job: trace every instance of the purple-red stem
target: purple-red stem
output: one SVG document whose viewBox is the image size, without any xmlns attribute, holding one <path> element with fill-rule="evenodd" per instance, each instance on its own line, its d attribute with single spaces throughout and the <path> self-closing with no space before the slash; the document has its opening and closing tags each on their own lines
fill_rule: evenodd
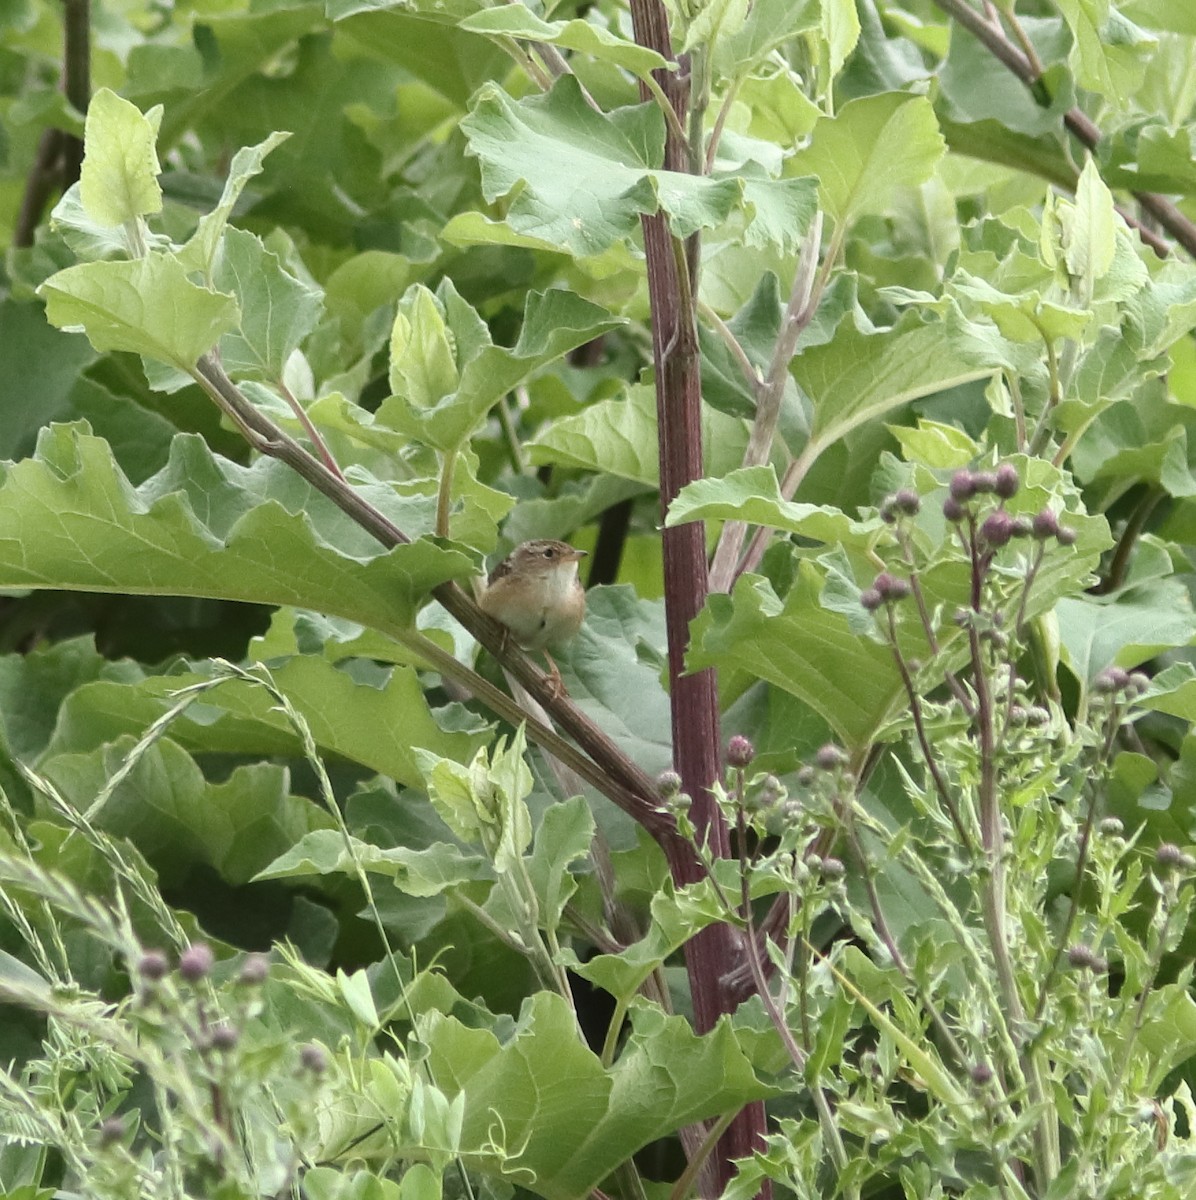
<svg viewBox="0 0 1196 1200">
<path fill-rule="evenodd" d="M 712 859 L 730 855 L 729 831 L 710 790 L 720 775 L 720 719 L 716 676 L 711 669 L 687 675 L 685 666 L 690 624 L 704 606 L 708 586 L 704 525 L 695 522 L 663 530 L 663 565 L 669 664 L 674 765 L 692 802 L 691 818 Z M 662 521 L 679 489 L 703 475 L 700 366 L 693 293 L 697 281 L 679 276 L 697 263 L 696 245 L 677 255 L 664 214 L 642 217 L 652 320 L 657 403 Z M 706 1032 L 734 1005 L 723 979 L 739 959 L 736 932 L 726 924 L 708 927 L 686 944 L 686 961 L 697 1031 Z M 718 1194 L 733 1174 L 731 1161 L 761 1147 L 766 1120 L 762 1103 L 745 1107 L 721 1139 L 702 1192 Z M 666 10 L 658 0 L 630 0 L 636 42 L 673 59 Z M 656 79 L 684 128 L 689 102 L 688 70 L 657 72 Z M 697 881 L 703 873 L 696 854 L 677 841 L 663 843 L 674 881 L 681 884 Z M 670 132 L 666 142 L 664 169 L 687 172 L 689 165 L 688 147 Z"/>
</svg>

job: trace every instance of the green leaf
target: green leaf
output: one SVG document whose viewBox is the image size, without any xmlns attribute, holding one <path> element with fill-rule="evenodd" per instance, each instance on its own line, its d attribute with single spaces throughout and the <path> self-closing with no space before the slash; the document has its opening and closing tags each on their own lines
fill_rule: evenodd
<svg viewBox="0 0 1196 1200">
<path fill-rule="evenodd" d="M 1113 264 L 1116 242 L 1117 218 L 1112 194 L 1103 182 L 1094 161 L 1089 157 L 1081 172 L 1076 191 L 1076 201 L 1065 242 L 1065 259 L 1069 273 L 1077 280 L 1082 296 L 1092 296 L 1097 281 L 1103 278 Z"/>
<path fill-rule="evenodd" d="M 522 4 L 513 3 L 490 8 L 473 14 L 459 23 L 458 28 L 491 36 L 511 37 L 556 45 L 582 53 L 588 57 L 620 67 L 641 78 L 655 70 L 675 69 L 675 65 L 655 51 L 639 45 L 587 20 L 545 21 Z"/>
<path fill-rule="evenodd" d="M 644 1145 L 695 1121 L 729 1111 L 776 1092 L 756 1079 L 726 1020 L 704 1037 L 696 1037 L 682 1018 L 668 1017 L 643 1007 L 634 1011 L 634 1030 L 620 1059 L 609 1072 L 577 1038 L 574 1017 L 563 998 L 542 991 L 525 1002 L 514 1037 L 502 1043 L 488 1030 L 468 1028 L 452 1017 L 430 1012 L 420 1027 L 421 1039 L 429 1046 L 429 1068 L 437 1086 L 450 1096 L 464 1095 L 465 1116 L 460 1140 L 477 1168 L 513 1179 L 548 1200 L 582 1200 L 618 1165 Z"/>
<path fill-rule="evenodd" d="M 395 887 L 407 895 L 419 897 L 433 896 L 460 884 L 484 878 L 489 874 L 489 867 L 477 856 L 466 856 L 455 846 L 442 841 L 418 850 L 403 846 L 383 849 L 353 837 L 347 847 L 344 836 L 339 830 L 321 829 L 307 834 L 254 876 L 255 880 L 314 877 L 335 874 L 355 876 L 359 866 L 369 873 L 392 878 Z"/>
<path fill-rule="evenodd" d="M 1157 579 L 1143 586 L 1125 589 L 1112 596 L 1079 595 L 1062 597 L 1056 608 L 1064 662 L 1082 684 L 1087 685 L 1099 671 L 1114 664 L 1131 670 L 1155 657 L 1161 650 L 1189 645 L 1196 636 L 1196 616 L 1186 587 L 1175 579 Z"/>
<path fill-rule="evenodd" d="M 786 175 L 818 175 L 822 205 L 841 228 L 865 213 L 884 213 L 898 187 L 919 185 L 929 179 L 946 146 L 928 99 L 903 93 L 884 93 L 847 102 L 835 117 L 822 117 L 814 127 L 810 146 L 787 160 Z"/>
<path fill-rule="evenodd" d="M 665 525 L 669 527 L 696 520 L 740 520 L 755 525 L 782 530 L 829 544 L 852 543 L 865 547 L 874 542 L 883 526 L 878 518 L 867 522 L 853 521 L 838 508 L 792 502 L 783 500 L 774 468 L 769 465 L 734 471 L 721 479 L 702 479 L 684 487 L 670 506 Z"/>
<path fill-rule="evenodd" d="M 212 456 L 200 439 L 187 435 L 174 439 L 169 466 L 135 490 L 115 465 L 108 446 L 81 427 L 59 426 L 42 432 L 36 458 L 3 468 L 0 478 L 0 586 L 161 595 L 191 595 L 313 608 L 394 633 L 410 623 L 432 587 L 475 570 L 463 552 L 420 540 L 387 551 L 286 467 L 263 458 L 248 470 Z M 428 501 L 397 501 L 391 489 L 374 485 L 362 489 L 399 524 L 421 533 L 431 516 Z"/>
<path fill-rule="evenodd" d="M 1007 358 L 1002 342 L 989 331 L 963 321 L 957 314 L 949 314 L 947 320 L 923 325 L 907 319 L 882 333 L 863 333 L 850 321 L 843 322 L 830 342 L 808 348 L 793 360 L 791 373 L 814 404 L 813 441 L 824 447 L 867 421 L 878 418 L 911 399 L 943 391 L 967 381 L 983 378 L 999 370 Z"/>
<path fill-rule="evenodd" d="M 1123 105 L 1141 84 L 1148 55 L 1159 43 L 1116 10 L 1109 0 L 1059 0 L 1058 7 L 1076 39 L 1073 60 L 1077 66 L 1076 77 L 1081 86 Z"/>
<path fill-rule="evenodd" d="M 578 884 L 568 868 L 577 861 L 587 859 L 592 847 L 595 825 L 586 797 L 577 796 L 559 804 L 555 804 L 546 810 L 536 831 L 533 849 L 527 864 L 528 873 L 538 902 L 538 919 L 550 930 L 556 931 L 564 907 L 576 892 Z"/>
<path fill-rule="evenodd" d="M 178 259 L 170 255 L 154 253 L 135 260 L 83 264 L 57 272 L 37 290 L 46 299 L 48 320 L 59 328 L 83 331 L 96 351 L 122 350 L 145 355 L 186 372 L 227 332 L 236 326 L 240 314 L 234 297 L 191 283 Z"/>
<path fill-rule="evenodd" d="M 319 291 L 294 277 L 284 269 L 278 256 L 267 250 L 257 236 L 232 227 L 224 233 L 213 275 L 214 287 L 238 297 L 240 313 L 239 329 L 223 336 L 220 346 L 221 363 L 233 377 L 280 381 L 288 358 L 315 326 L 323 307 Z"/>
<path fill-rule="evenodd" d="M 423 786 L 415 757 L 417 749 L 467 760 L 487 737 L 475 727 L 465 732 L 442 728 L 429 709 L 416 670 L 399 665 L 362 682 L 352 672 L 311 655 L 299 655 L 270 666 L 273 681 L 305 719 L 320 752 L 353 762 L 410 786 Z M 233 680 L 210 692 L 171 725 L 171 738 L 190 753 L 296 757 L 304 752 L 299 736 L 264 687 Z M 216 669 L 202 664 L 193 672 L 151 677 L 139 683 L 98 681 L 80 688 L 65 702 L 47 756 L 73 750 L 91 750 L 128 733 L 139 734 L 174 703 L 177 690 L 212 678 Z"/>
<path fill-rule="evenodd" d="M 594 255 L 635 234 L 640 214 L 665 213 L 674 236 L 682 237 L 723 223 L 737 207 L 747 216 L 745 236 L 751 245 L 776 244 L 784 253 L 795 250 L 814 212 L 813 184 L 810 180 L 737 177 L 724 179 L 660 170 L 664 144 L 664 120 L 654 103 L 616 110 L 609 116 L 594 112 L 585 101 L 574 75 L 560 78 L 549 93 L 515 102 L 495 84 L 482 88 L 472 113 L 461 123 L 472 152 L 481 160 L 483 191 L 490 202 L 511 195 L 505 220 L 517 233 L 530 234 L 576 256 Z"/>
<path fill-rule="evenodd" d="M 400 356 L 392 366 L 392 382 L 397 392 L 380 406 L 376 419 L 446 452 L 457 450 L 502 396 L 540 369 L 567 354 L 570 350 L 624 324 L 622 319 L 571 292 L 560 289 L 528 292 L 519 337 L 513 349 L 491 345 L 486 326 L 446 279 L 437 298 L 421 288 L 408 316 L 400 311 L 391 345 Z"/>
<path fill-rule="evenodd" d="M 163 887 L 178 887 L 196 864 L 208 864 L 233 886 L 245 884 L 266 864 L 313 830 L 331 827 L 333 818 L 308 800 L 288 793 L 289 775 L 282 767 L 262 763 L 236 768 L 224 783 L 209 783 L 191 757 L 178 745 L 164 738 L 144 753 L 132 771 L 93 818 L 100 827 L 117 836 L 130 838 L 158 873 Z M 63 754 L 50 757 L 40 768 L 81 811 L 87 811 L 136 742 L 133 737 L 127 735 L 87 754 Z"/>
<path fill-rule="evenodd" d="M 92 96 L 88 105 L 85 132 L 85 154 L 80 176 L 80 197 L 87 216 L 101 226 L 117 227 L 143 216 L 159 212 L 162 206 L 161 191 L 157 178 L 160 171 L 155 145 L 162 112 L 161 107 L 144 116 L 137 107 L 107 88 L 101 88 Z"/>
<path fill-rule="evenodd" d="M 248 182 L 262 171 L 264 158 L 277 146 L 291 136 L 288 132 L 275 132 L 256 145 L 239 149 L 233 157 L 220 199 L 213 209 L 201 216 L 194 233 L 178 253 L 179 261 L 189 270 L 209 272 L 229 220 Z"/>
</svg>

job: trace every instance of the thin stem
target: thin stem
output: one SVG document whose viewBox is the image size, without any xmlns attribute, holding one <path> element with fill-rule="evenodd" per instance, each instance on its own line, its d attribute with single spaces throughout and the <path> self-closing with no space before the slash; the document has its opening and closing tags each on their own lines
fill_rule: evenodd
<svg viewBox="0 0 1196 1200">
<path fill-rule="evenodd" d="M 278 380 L 277 385 L 284 399 L 304 429 L 320 460 L 331 473 L 343 480 L 344 476 L 326 443 L 303 407 L 282 380 Z"/>
<path fill-rule="evenodd" d="M 453 447 L 444 453 L 442 461 L 440 478 L 438 482 L 435 527 L 437 536 L 448 540 L 450 535 L 451 496 L 456 464 L 460 453 L 460 447 Z"/>
<path fill-rule="evenodd" d="M 817 213 L 803 242 L 790 295 L 764 384 L 758 393 L 757 411 L 742 461 L 744 468 L 765 464 L 770 457 L 779 419 L 785 384 L 789 377 L 789 366 L 801 335 L 811 320 L 821 292 L 815 293 L 814 287 L 822 229 L 822 213 Z M 724 525 L 711 567 L 709 585 L 712 591 L 728 592 L 737 574 L 736 567 L 747 529 L 745 521 L 729 521 Z"/>
<path fill-rule="evenodd" d="M 964 824 L 950 789 L 940 770 L 923 720 L 921 698 L 916 689 L 898 642 L 894 604 L 886 602 L 885 608 L 890 646 L 910 704 L 910 710 L 923 759 L 941 803 L 948 814 L 962 845 L 970 852 L 974 852 L 976 848 L 971 834 Z"/>
<path fill-rule="evenodd" d="M 503 395 L 497 406 L 497 412 L 504 439 L 513 469 L 518 474 L 523 475 L 529 473 L 529 468 L 510 407 L 509 396 Z M 524 385 L 520 385 L 521 389 L 526 392 Z"/>
<path fill-rule="evenodd" d="M 721 1115 L 711 1124 L 705 1137 L 695 1153 L 691 1154 L 685 1168 L 669 1194 L 669 1200 L 683 1200 L 687 1197 L 699 1174 L 716 1148 L 719 1141 L 737 1117 L 737 1113 L 733 1110 Z"/>
</svg>

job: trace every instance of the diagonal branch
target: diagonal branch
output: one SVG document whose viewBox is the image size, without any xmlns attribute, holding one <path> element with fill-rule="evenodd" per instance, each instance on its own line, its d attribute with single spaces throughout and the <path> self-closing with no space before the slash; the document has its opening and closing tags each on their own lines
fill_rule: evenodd
<svg viewBox="0 0 1196 1200">
<path fill-rule="evenodd" d="M 626 811 L 661 843 L 667 854 L 677 854 L 684 845 L 678 838 L 674 821 L 657 804 L 655 782 L 567 698 L 559 695 L 550 680 L 527 655 L 513 645 L 504 627 L 484 613 L 460 587 L 450 582 L 433 590 L 436 598 L 526 689 L 578 745 L 580 752 L 545 723 L 530 718 L 512 699 L 429 640 L 414 634 L 407 636 L 413 648 L 440 671 L 468 689 L 496 713 L 514 722 L 527 721 L 528 735 Z M 411 539 L 347 483 L 250 403 L 225 372 L 214 353 L 201 358 L 195 369 L 196 379 L 222 411 L 229 416 L 255 450 L 286 463 L 387 548 L 409 543 Z"/>
</svg>

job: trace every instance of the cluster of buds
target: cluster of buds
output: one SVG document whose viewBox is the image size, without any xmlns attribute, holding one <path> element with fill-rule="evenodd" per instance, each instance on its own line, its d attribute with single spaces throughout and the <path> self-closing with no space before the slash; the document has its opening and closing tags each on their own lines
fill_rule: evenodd
<svg viewBox="0 0 1196 1200">
<path fill-rule="evenodd" d="M 1101 671 L 1093 680 L 1093 690 L 1099 694 L 1114 697 L 1122 696 L 1133 699 L 1145 694 L 1150 688 L 1150 677 L 1141 671 L 1129 672 L 1117 666 L 1111 666 Z"/>
</svg>

